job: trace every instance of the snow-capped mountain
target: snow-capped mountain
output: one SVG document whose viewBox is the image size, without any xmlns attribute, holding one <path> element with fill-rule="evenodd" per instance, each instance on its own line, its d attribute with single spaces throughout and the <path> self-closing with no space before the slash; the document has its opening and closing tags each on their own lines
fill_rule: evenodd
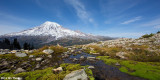
<svg viewBox="0 0 160 80">
<path fill-rule="evenodd" d="M 22 46 L 24 42 L 27 42 L 33 44 L 38 48 L 44 45 L 54 45 L 59 44 L 64 46 L 68 46 L 78 44 L 86 44 L 92 42 L 96 42 L 96 41 L 112 39 L 113 38 L 101 36 L 97 36 L 89 34 L 86 34 L 79 31 L 75 31 L 64 28 L 60 25 L 59 24 L 54 22 L 46 21 L 46 22 L 42 24 L 39 26 L 26 30 L 19 32 L 11 33 L 3 35 L 0 36 L 0 41 L 3 40 L 5 39 L 3 38 L 9 38 L 7 39 L 14 40 L 12 39 L 17 38 L 21 44 Z"/>
<path fill-rule="evenodd" d="M 64 28 L 60 25 L 59 24 L 54 22 L 47 21 L 41 25 L 37 27 L 31 28 L 33 29 L 25 30 L 20 32 L 7 34 L 3 36 L 54 36 L 56 39 L 68 36 L 77 37 L 81 37 L 86 36 L 88 35 L 80 32 L 73 31 L 65 28 Z"/>
</svg>

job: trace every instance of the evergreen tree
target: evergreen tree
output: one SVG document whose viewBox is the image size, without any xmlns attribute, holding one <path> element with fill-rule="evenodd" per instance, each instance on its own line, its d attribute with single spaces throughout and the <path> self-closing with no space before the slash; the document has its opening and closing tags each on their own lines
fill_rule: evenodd
<svg viewBox="0 0 160 80">
<path fill-rule="evenodd" d="M 25 42 L 23 45 L 23 49 L 26 50 L 28 49 L 28 43 Z"/>
<path fill-rule="evenodd" d="M 6 37 L 3 42 L 7 44 L 8 45 L 10 45 L 10 42 Z"/>
<path fill-rule="evenodd" d="M 14 49 L 21 49 L 19 42 L 18 43 L 17 38 L 15 38 L 13 42 L 13 45 Z"/>
</svg>

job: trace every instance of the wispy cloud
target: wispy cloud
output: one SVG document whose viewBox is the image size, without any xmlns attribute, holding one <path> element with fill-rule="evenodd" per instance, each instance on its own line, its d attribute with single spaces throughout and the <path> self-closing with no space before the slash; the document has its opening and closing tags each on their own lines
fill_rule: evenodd
<svg viewBox="0 0 160 80">
<path fill-rule="evenodd" d="M 99 0 L 100 2 L 101 12 L 105 14 L 103 15 L 110 16 L 118 16 L 122 13 L 131 8 L 135 6 L 139 3 L 141 2 L 138 0 L 133 0 L 135 1 L 131 0 Z"/>
<path fill-rule="evenodd" d="M 160 24 L 160 18 L 157 18 L 155 19 L 144 23 L 140 26 L 147 27 L 154 27 L 154 28 L 159 26 Z"/>
<path fill-rule="evenodd" d="M 136 17 L 132 19 L 122 22 L 121 24 L 129 24 L 139 20 L 141 20 L 141 18 L 143 17 L 140 16 Z"/>
<path fill-rule="evenodd" d="M 2 18 L 5 19 L 13 21 L 16 21 L 19 22 L 17 21 L 22 22 L 29 22 L 31 20 L 24 19 L 10 14 L 1 12 L 0 13 L 1 20 Z"/>
<path fill-rule="evenodd" d="M 85 6 L 78 0 L 65 0 L 65 2 L 71 5 L 76 11 L 77 15 L 81 20 L 86 21 L 93 23 L 94 21 L 94 19 L 90 17 L 89 13 L 87 12 Z"/>
</svg>

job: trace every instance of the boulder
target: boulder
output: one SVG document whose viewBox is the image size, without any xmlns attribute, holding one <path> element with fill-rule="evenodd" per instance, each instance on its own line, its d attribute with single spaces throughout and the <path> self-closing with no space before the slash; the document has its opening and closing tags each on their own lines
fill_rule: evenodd
<svg viewBox="0 0 160 80">
<path fill-rule="evenodd" d="M 47 49 L 43 50 L 43 53 L 48 54 L 50 54 L 54 52 L 54 51 L 50 49 Z"/>
<path fill-rule="evenodd" d="M 85 69 L 79 69 L 81 70 L 72 71 L 71 73 L 67 74 L 63 80 L 88 80 L 88 77 L 84 70 Z"/>
<path fill-rule="evenodd" d="M 15 53 L 15 56 L 20 57 L 26 57 L 28 55 L 25 53 Z"/>
<path fill-rule="evenodd" d="M 55 73 L 58 73 L 63 71 L 62 67 L 57 67 L 59 68 L 53 69 L 54 74 Z"/>
<path fill-rule="evenodd" d="M 14 74 L 20 73 L 23 72 L 27 71 L 21 68 L 19 68 L 15 70 Z"/>
</svg>

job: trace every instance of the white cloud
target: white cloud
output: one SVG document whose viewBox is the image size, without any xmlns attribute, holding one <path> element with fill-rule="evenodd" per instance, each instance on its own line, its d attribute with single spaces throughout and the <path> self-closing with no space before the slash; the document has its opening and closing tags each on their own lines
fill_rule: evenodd
<svg viewBox="0 0 160 80">
<path fill-rule="evenodd" d="M 93 23 L 94 23 L 94 19 L 90 17 L 89 13 L 87 12 L 85 6 L 78 0 L 65 0 L 65 2 L 71 5 L 76 11 L 77 15 L 81 20 L 86 21 Z"/>
<path fill-rule="evenodd" d="M 149 27 L 155 27 L 159 25 L 160 25 L 160 18 L 155 19 L 144 23 L 140 26 Z"/>
<path fill-rule="evenodd" d="M 127 24 L 132 23 L 136 21 L 141 20 L 141 16 L 137 16 L 139 17 L 136 17 L 132 19 L 122 22 L 121 24 Z"/>
</svg>

